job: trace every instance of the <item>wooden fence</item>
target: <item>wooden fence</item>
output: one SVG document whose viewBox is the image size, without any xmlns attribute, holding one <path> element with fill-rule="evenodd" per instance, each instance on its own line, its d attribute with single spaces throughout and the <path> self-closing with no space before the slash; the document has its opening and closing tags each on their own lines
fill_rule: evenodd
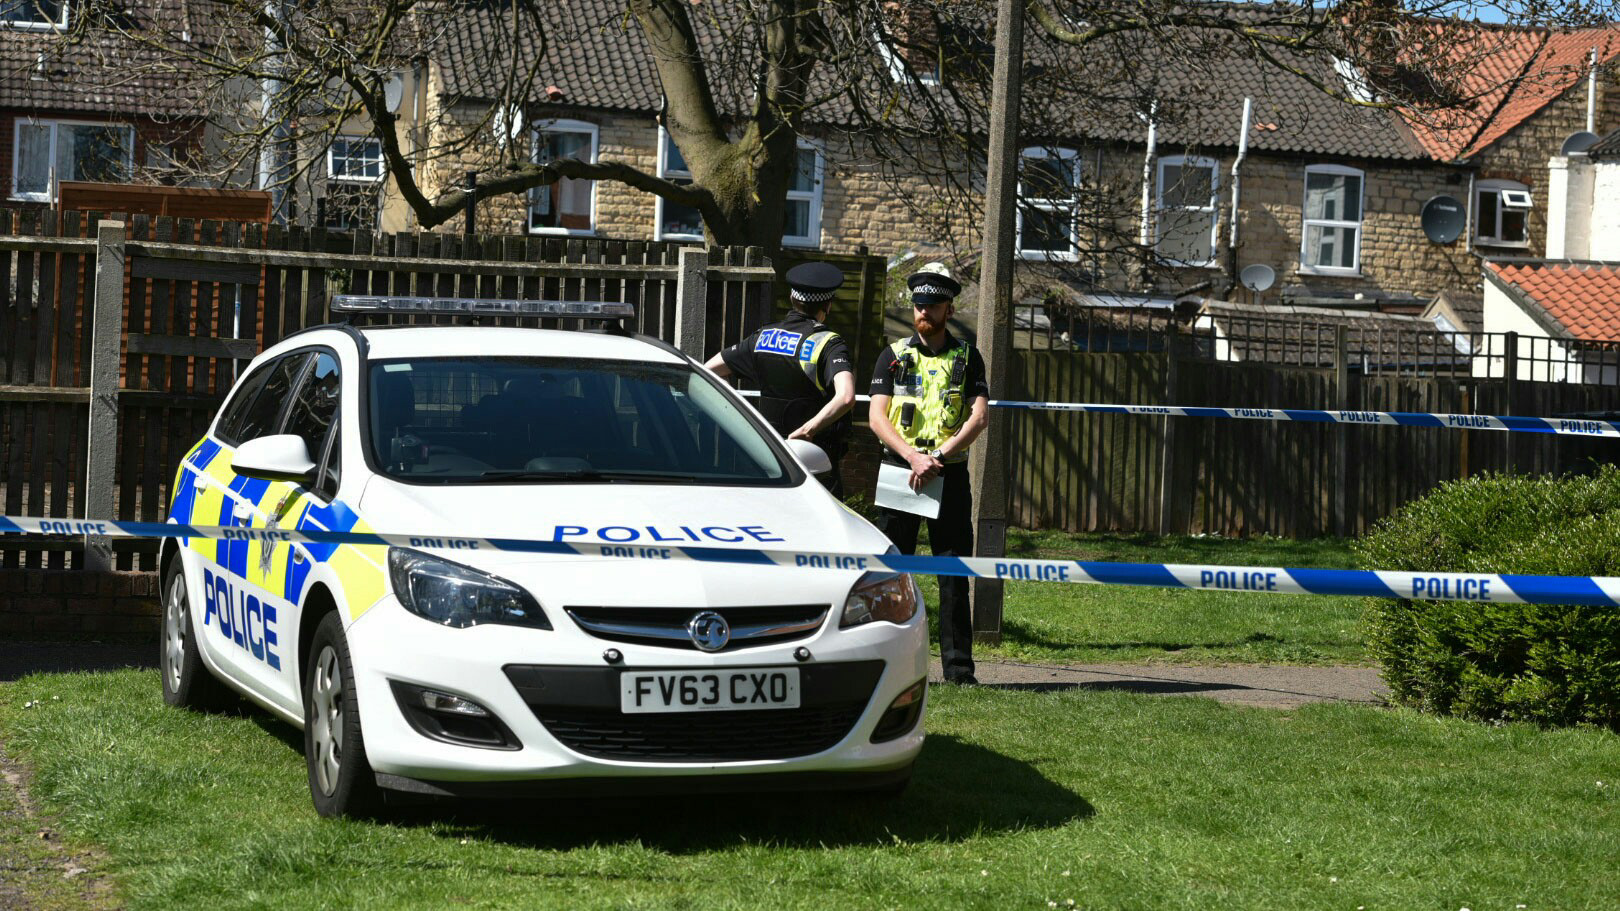
<svg viewBox="0 0 1620 911">
<path fill-rule="evenodd" d="M 334 292 L 637 302 L 637 330 L 670 342 L 699 357 L 751 331 L 769 317 L 775 273 L 757 247 L 709 250 L 673 244 L 499 236 L 472 238 L 433 234 L 372 236 L 146 216 L 127 218 L 121 238 L 95 237 L 101 213 L 0 210 L 0 503 L 6 514 L 163 520 L 178 459 L 200 436 L 246 359 L 298 329 L 331 321 L 327 300 Z M 153 568 L 153 541 L 113 540 L 110 553 L 85 555 L 83 538 L 0 539 L 0 567 L 60 567 L 113 563 L 119 568 Z M 354 321 L 433 323 L 446 317 L 365 316 Z M 534 318 L 488 317 L 486 325 L 536 325 Z"/>
<path fill-rule="evenodd" d="M 1012 525 L 1090 531 L 1209 533 L 1225 535 L 1271 534 L 1294 537 L 1363 533 L 1375 522 L 1443 481 L 1488 472 L 1562 473 L 1620 458 L 1620 441 L 1520 433 L 1067 413 L 1014 410 L 1004 416 L 1012 427 Z M 1221 361 L 1162 350 L 1091 353 L 1017 349 L 1008 398 L 1093 403 L 1545 415 L 1616 408 L 1617 387 L 1462 376 L 1362 375 L 1344 364 L 1328 369 Z"/>
</svg>

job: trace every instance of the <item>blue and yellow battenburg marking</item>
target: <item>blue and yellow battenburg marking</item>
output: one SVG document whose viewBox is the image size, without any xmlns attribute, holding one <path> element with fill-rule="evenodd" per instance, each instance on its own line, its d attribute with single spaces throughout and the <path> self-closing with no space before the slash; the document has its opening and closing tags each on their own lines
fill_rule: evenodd
<svg viewBox="0 0 1620 911">
<path fill-rule="evenodd" d="M 458 551 L 498 550 L 525 553 L 622 559 L 679 560 L 819 570 L 886 571 L 945 576 L 1214 590 L 1560 605 L 1620 606 L 1620 577 L 1570 577 L 1507 574 L 1311 569 L 962 557 L 777 550 L 685 544 L 619 543 L 569 540 L 582 526 L 555 525 L 550 539 L 484 538 L 461 536 L 418 536 L 362 530 L 335 532 L 315 529 L 276 529 L 0 516 L 0 533 L 80 534 L 140 537 L 195 537 L 229 541 L 344 545 L 336 553 L 381 552 L 387 545 Z M 759 531 L 761 541 L 774 535 L 759 526 L 713 527 L 692 530 L 695 535 Z"/>
<path fill-rule="evenodd" d="M 216 518 L 220 528 L 291 528 L 304 531 L 349 533 L 370 530 L 342 500 L 323 504 L 298 485 L 247 478 L 236 474 L 232 466 L 233 451 L 205 437 L 185 456 L 176 475 L 170 514 L 172 522 L 190 524 Z M 384 564 L 387 547 L 332 543 L 291 543 L 182 537 L 180 542 L 216 564 L 228 575 L 217 576 L 219 589 L 235 591 L 231 578 L 247 582 L 247 590 L 260 590 L 295 606 L 302 601 L 314 565 L 329 564 L 340 580 L 352 619 L 362 614 L 383 597 L 386 587 Z M 219 630 L 234 641 L 239 627 L 220 625 Z M 243 595 L 235 617 L 248 617 Z"/>
</svg>

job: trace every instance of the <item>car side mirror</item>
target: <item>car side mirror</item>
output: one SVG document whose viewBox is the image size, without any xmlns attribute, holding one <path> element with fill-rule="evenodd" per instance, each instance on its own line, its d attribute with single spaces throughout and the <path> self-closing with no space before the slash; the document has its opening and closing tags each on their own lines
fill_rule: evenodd
<svg viewBox="0 0 1620 911">
<path fill-rule="evenodd" d="M 232 463 L 233 469 L 237 474 L 256 479 L 271 481 L 306 482 L 312 479 L 316 467 L 301 436 L 293 434 L 275 434 L 256 438 L 239 445 Z"/>
<path fill-rule="evenodd" d="M 809 441 L 798 439 L 790 439 L 785 442 L 789 450 L 808 471 L 815 475 L 821 475 L 830 472 L 833 466 L 829 457 L 823 449 Z"/>
</svg>

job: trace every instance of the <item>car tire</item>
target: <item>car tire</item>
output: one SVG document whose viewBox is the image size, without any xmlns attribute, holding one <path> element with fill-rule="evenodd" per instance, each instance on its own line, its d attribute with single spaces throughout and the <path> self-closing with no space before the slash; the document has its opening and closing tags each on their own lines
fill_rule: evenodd
<svg viewBox="0 0 1620 911">
<path fill-rule="evenodd" d="M 323 817 L 369 817 L 381 810 L 382 798 L 366 754 L 351 659 L 339 614 L 332 610 L 322 617 L 314 634 L 303 686 L 305 717 L 304 743 L 309 787 L 317 813 Z"/>
<path fill-rule="evenodd" d="M 159 665 L 164 700 L 168 705 L 202 711 L 213 711 L 228 707 L 235 702 L 235 694 L 208 669 L 201 656 L 190 609 L 189 596 L 181 559 L 177 556 L 172 560 L 163 582 Z"/>
</svg>

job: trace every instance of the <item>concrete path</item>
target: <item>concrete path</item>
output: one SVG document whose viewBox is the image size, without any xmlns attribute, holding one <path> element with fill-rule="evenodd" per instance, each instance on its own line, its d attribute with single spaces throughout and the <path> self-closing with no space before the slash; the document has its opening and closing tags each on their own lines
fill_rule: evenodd
<svg viewBox="0 0 1620 911">
<path fill-rule="evenodd" d="M 1388 690 L 1373 667 L 1319 667 L 1252 665 L 1203 666 L 1103 664 L 1067 666 L 979 660 L 975 675 L 983 686 L 1043 691 L 1076 688 L 1123 691 L 1150 694 L 1205 696 L 1225 703 L 1272 708 L 1292 708 L 1310 702 L 1335 701 L 1381 705 Z M 930 680 L 942 680 L 938 659 L 931 661 Z"/>
</svg>

